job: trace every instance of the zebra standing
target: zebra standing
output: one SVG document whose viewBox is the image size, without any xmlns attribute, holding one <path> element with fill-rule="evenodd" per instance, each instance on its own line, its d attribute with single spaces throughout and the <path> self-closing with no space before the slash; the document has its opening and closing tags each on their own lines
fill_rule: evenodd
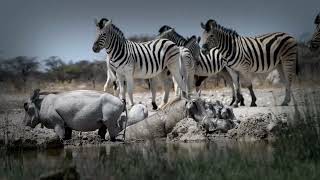
<svg viewBox="0 0 320 180">
<path fill-rule="evenodd" d="M 196 66 L 195 69 L 195 80 L 196 91 L 199 92 L 202 82 L 209 77 L 217 73 L 221 74 L 230 86 L 232 89 L 233 97 L 232 95 L 232 100 L 230 104 L 231 106 L 235 102 L 236 98 L 234 97 L 237 95 L 241 105 L 244 105 L 244 99 L 240 91 L 236 93 L 233 86 L 232 79 L 228 71 L 224 68 L 222 59 L 223 59 L 221 54 L 218 49 L 213 49 L 210 54 L 210 55 L 202 53 L 200 50 L 199 43 L 200 39 L 195 43 L 192 41 L 197 41 L 196 37 L 193 36 L 187 40 L 182 36 L 176 32 L 173 28 L 167 25 L 163 25 L 159 30 L 159 34 L 158 37 L 162 38 L 166 38 L 174 42 L 179 46 L 183 46 L 189 49 L 195 59 Z M 256 106 L 256 97 L 253 90 L 251 81 L 243 78 L 244 79 L 241 84 L 248 88 L 250 92 L 251 98 L 252 99 L 251 106 Z M 237 102 L 236 104 L 235 106 L 237 106 Z"/>
<path fill-rule="evenodd" d="M 314 33 L 311 39 L 310 44 L 310 49 L 313 51 L 315 51 L 319 49 L 320 45 L 320 12 L 316 17 L 314 23 L 316 26 L 315 32 Z"/>
<path fill-rule="evenodd" d="M 203 48 L 207 49 L 218 48 L 228 60 L 228 66 L 238 71 L 248 73 L 248 72 L 261 73 L 269 72 L 276 68 L 279 72 L 281 80 L 284 81 L 286 89 L 285 97 L 282 105 L 288 105 L 291 98 L 291 84 L 293 76 L 297 71 L 297 42 L 293 37 L 285 33 L 277 32 L 279 33 L 271 33 L 254 37 L 247 37 L 241 36 L 236 32 L 226 28 L 218 24 L 213 19 L 206 21 L 206 24 L 201 23 L 201 26 L 204 30 L 202 37 L 203 41 Z M 233 75 L 234 82 L 236 82 L 235 86 L 239 88 L 238 76 Z"/>
<path fill-rule="evenodd" d="M 131 105 L 133 105 L 133 82 L 134 78 L 148 79 L 163 74 L 164 69 L 167 67 L 173 75 L 183 92 L 186 92 L 186 82 L 184 81 L 185 75 L 185 67 L 180 57 L 180 52 L 178 47 L 173 42 L 166 39 L 158 39 L 142 43 L 137 43 L 127 40 L 119 28 L 112 24 L 113 21 L 103 18 L 99 22 L 95 19 L 95 24 L 97 27 L 98 34 L 92 48 L 95 53 L 101 52 L 101 49 L 105 48 L 109 57 L 110 62 L 110 66 L 116 73 L 120 86 L 120 93 L 121 97 L 125 102 L 125 95 L 126 91 L 124 87 L 124 81 L 126 81 L 127 89 Z M 163 100 L 164 105 L 168 100 L 165 96 Z"/>
</svg>

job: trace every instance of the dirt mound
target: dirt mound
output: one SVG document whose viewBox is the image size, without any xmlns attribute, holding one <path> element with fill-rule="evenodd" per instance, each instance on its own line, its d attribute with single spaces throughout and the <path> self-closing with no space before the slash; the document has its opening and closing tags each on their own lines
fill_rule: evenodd
<svg viewBox="0 0 320 180">
<path fill-rule="evenodd" d="M 262 113 L 257 113 L 239 121 L 239 122 L 241 122 L 228 132 L 228 136 L 231 138 L 239 140 L 270 140 L 276 137 L 276 135 L 280 133 L 286 129 L 287 127 L 287 122 L 286 115 L 284 114 L 275 115 L 271 113 L 264 114 Z"/>
</svg>

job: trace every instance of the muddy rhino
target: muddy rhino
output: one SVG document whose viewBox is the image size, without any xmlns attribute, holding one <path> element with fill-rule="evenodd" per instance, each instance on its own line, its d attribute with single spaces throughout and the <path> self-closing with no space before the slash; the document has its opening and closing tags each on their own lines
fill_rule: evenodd
<svg viewBox="0 0 320 180">
<path fill-rule="evenodd" d="M 104 140 L 107 128 L 111 139 L 114 142 L 116 135 L 121 131 L 117 124 L 117 121 L 121 114 L 125 106 L 120 99 L 107 93 L 102 93 L 94 91 L 84 90 L 71 91 L 67 92 L 51 94 L 49 93 L 43 93 L 38 89 L 33 92 L 31 97 L 24 103 L 25 115 L 24 124 L 33 128 L 40 123 L 46 127 L 46 128 L 53 129 L 60 138 L 65 140 L 70 138 L 71 140 L 72 130 L 83 131 L 92 131 L 99 129 L 98 133 Z"/>
</svg>

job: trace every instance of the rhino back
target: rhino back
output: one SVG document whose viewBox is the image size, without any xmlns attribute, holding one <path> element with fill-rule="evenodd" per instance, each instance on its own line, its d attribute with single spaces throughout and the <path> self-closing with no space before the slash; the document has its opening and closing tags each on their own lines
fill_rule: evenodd
<svg viewBox="0 0 320 180">
<path fill-rule="evenodd" d="M 106 104 L 112 105 L 113 104 L 121 103 L 121 101 L 117 102 L 117 99 L 115 99 L 110 95 L 101 93 L 94 91 L 72 91 L 56 95 L 53 105 L 54 108 L 62 118 L 66 125 L 71 128 L 75 130 L 84 131 L 90 131 L 98 129 L 102 125 L 103 113 L 102 107 Z"/>
</svg>

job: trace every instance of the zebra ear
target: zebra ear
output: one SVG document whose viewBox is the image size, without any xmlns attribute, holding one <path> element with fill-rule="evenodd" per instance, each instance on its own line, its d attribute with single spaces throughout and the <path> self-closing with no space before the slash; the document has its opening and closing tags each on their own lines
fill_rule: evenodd
<svg viewBox="0 0 320 180">
<path fill-rule="evenodd" d="M 197 42 L 198 43 L 200 43 L 201 39 L 200 35 L 199 37 L 198 35 Z"/>
<path fill-rule="evenodd" d="M 98 19 L 96 18 L 94 18 L 94 22 L 95 26 L 99 27 L 98 26 Z"/>
<path fill-rule="evenodd" d="M 202 27 L 205 31 L 206 30 L 206 26 L 202 23 L 204 22 L 201 22 L 201 29 Z"/>
<path fill-rule="evenodd" d="M 32 97 L 31 95 L 31 100 L 34 101 L 38 99 L 40 94 L 40 89 L 35 89 L 33 92 Z"/>
<path fill-rule="evenodd" d="M 315 19 L 314 23 L 316 24 L 320 24 L 320 14 L 318 14 Z"/>
<path fill-rule="evenodd" d="M 112 20 L 111 19 L 105 23 L 104 27 L 106 27 L 112 24 Z"/>
</svg>

